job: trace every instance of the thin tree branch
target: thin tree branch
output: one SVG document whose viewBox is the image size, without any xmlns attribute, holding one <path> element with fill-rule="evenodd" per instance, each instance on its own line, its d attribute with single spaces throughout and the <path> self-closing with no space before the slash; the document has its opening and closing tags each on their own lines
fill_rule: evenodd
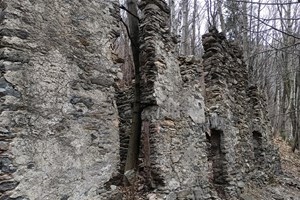
<svg viewBox="0 0 300 200">
<path fill-rule="evenodd" d="M 254 17 L 256 19 L 265 25 L 273 29 L 274 30 L 279 32 L 288 36 L 290 36 L 297 39 L 300 39 L 300 37 L 298 37 L 294 35 L 281 30 L 273 26 L 269 25 L 269 24 L 264 22 L 264 21 L 253 15 L 248 14 L 248 16 Z"/>
<path fill-rule="evenodd" d="M 252 4 L 267 5 L 283 5 L 296 4 L 300 4 L 299 2 L 293 2 L 279 3 L 270 3 L 256 2 L 241 1 L 239 0 L 227 0 L 230 1 L 240 3 L 247 3 Z"/>
<path fill-rule="evenodd" d="M 124 5 L 120 5 L 120 7 L 119 8 L 124 10 L 134 17 L 140 22 L 140 21 L 139 17 L 135 15 L 127 9 Z"/>
<path fill-rule="evenodd" d="M 136 47 L 134 42 L 133 41 L 131 36 L 130 33 L 129 29 L 127 25 L 123 20 L 122 17 L 120 20 L 124 26 L 125 26 L 128 37 L 131 43 L 134 47 Z"/>
</svg>

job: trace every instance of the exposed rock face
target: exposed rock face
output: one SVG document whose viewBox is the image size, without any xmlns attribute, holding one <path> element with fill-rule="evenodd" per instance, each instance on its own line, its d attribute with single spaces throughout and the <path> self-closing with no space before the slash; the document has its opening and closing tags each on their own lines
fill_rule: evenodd
<svg viewBox="0 0 300 200">
<path fill-rule="evenodd" d="M 0 199 L 15 199 L 84 200 L 122 198 L 114 196 L 116 187 L 112 180 L 121 169 L 125 160 L 131 122 L 131 108 L 133 96 L 131 88 L 115 90 L 114 86 L 119 68 L 111 54 L 111 46 L 118 31 L 118 8 L 112 7 L 118 1 L 58 0 L 47 1 L 43 0 L 2 0 L 0 4 L 1 9 L 0 86 L 0 171 Z M 203 36 L 204 54 L 202 63 L 192 57 L 176 57 L 172 52 L 175 47 L 168 28 L 169 9 L 163 0 L 141 0 L 140 48 L 143 118 L 141 155 L 139 165 L 146 178 L 150 188 L 155 189 L 149 197 L 172 200 L 179 199 L 233 199 L 238 198 L 247 182 L 252 180 L 263 184 L 272 174 L 280 171 L 279 158 L 270 140 L 270 129 L 264 104 L 264 98 L 256 87 L 248 85 L 245 65 L 242 59 L 242 51 L 227 41 L 225 36 L 214 29 Z"/>
<path fill-rule="evenodd" d="M 117 20 L 112 15 L 112 10 L 119 11 L 111 6 L 118 1 L 58 0 L 45 1 L 41 0 L 2 0 L 1 5 L 1 64 L 0 92 L 1 102 L 0 126 L 1 136 L 1 180 L 0 187 L 1 199 L 47 199 L 52 200 L 105 199 L 111 196 L 110 192 L 105 190 L 104 185 L 118 169 L 119 153 L 118 115 L 114 95 L 114 80 L 117 69 L 111 58 L 110 45 L 117 27 Z"/>
</svg>

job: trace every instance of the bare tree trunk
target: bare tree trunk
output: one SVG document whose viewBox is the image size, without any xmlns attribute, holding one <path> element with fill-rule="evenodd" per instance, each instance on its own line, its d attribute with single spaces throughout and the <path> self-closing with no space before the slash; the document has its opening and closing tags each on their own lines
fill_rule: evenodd
<svg viewBox="0 0 300 200">
<path fill-rule="evenodd" d="M 296 132 L 298 137 L 297 144 L 294 146 L 298 146 L 298 150 L 300 150 L 300 51 L 298 51 L 298 65 L 296 79 L 296 95 L 297 99 L 296 100 L 297 103 L 296 108 L 297 124 L 296 128 L 297 126 Z"/>
<path fill-rule="evenodd" d="M 247 63 L 248 67 L 248 76 L 250 83 L 253 83 L 254 60 L 255 60 L 254 56 L 252 56 L 254 53 L 255 47 L 253 47 L 253 40 L 254 36 L 253 31 L 250 31 L 249 35 L 250 33 L 249 39 L 250 37 L 249 44 L 248 61 Z M 252 30 L 253 30 L 253 5 L 251 2 L 250 6 L 250 10 L 249 25 L 249 29 Z M 249 1 L 252 2 L 252 0 Z"/>
<path fill-rule="evenodd" d="M 126 85 L 131 85 L 132 79 L 134 76 L 134 69 L 132 65 L 132 60 L 133 60 L 132 56 L 132 52 L 129 52 L 128 49 L 130 48 L 129 41 L 129 36 L 126 34 L 124 34 L 124 43 L 123 52 L 125 60 L 123 72 L 124 80 Z"/>
<path fill-rule="evenodd" d="M 225 26 L 225 22 L 222 10 L 223 0 L 218 0 L 217 4 L 219 17 L 221 29 L 222 32 L 226 32 Z"/>
<path fill-rule="evenodd" d="M 189 26 L 188 21 L 189 9 L 189 5 L 188 0 L 184 0 L 182 1 L 183 9 L 183 34 L 182 36 L 183 40 L 183 44 L 182 44 L 183 46 L 182 51 L 183 55 L 187 55 L 188 53 L 188 30 Z"/>
<path fill-rule="evenodd" d="M 134 16 L 138 16 L 137 7 L 137 0 L 127 0 L 127 4 L 128 10 L 134 15 L 128 14 L 131 43 L 131 46 L 133 57 L 135 69 L 135 77 L 134 94 L 134 98 L 132 114 L 132 123 L 131 132 L 128 149 L 126 161 L 125 166 L 125 172 L 129 170 L 136 169 L 137 165 L 138 155 L 139 157 L 139 151 L 141 132 L 141 107 L 140 103 L 141 99 L 140 84 L 140 70 L 139 51 L 140 53 L 139 46 L 139 20 Z"/>
<path fill-rule="evenodd" d="M 241 28 L 242 33 L 243 37 L 243 46 L 244 56 L 247 66 L 249 65 L 249 59 L 248 61 L 249 53 L 249 47 L 248 30 L 248 23 L 247 6 L 248 0 L 244 0 L 246 1 L 242 3 L 242 8 L 243 14 L 242 16 L 243 20 L 243 24 Z"/>
<path fill-rule="evenodd" d="M 257 18 L 258 22 L 257 20 L 256 35 L 257 33 L 256 38 L 256 45 L 258 46 L 260 42 L 260 34 L 259 36 L 260 30 L 260 23 L 259 23 L 261 11 L 261 4 L 258 4 L 258 9 Z"/>
<path fill-rule="evenodd" d="M 299 151 L 300 149 L 300 121 L 299 123 L 300 117 L 300 51 L 297 52 L 299 53 L 298 60 L 298 65 L 296 69 L 295 86 L 295 122 L 295 137 L 293 146 L 292 151 L 294 152 L 297 147 Z"/>
<path fill-rule="evenodd" d="M 290 136 L 291 135 L 287 135 L 287 130 L 286 132 L 287 124 L 287 119 L 288 111 L 291 110 L 291 91 L 290 72 L 289 74 L 290 68 L 290 56 L 287 50 L 286 50 L 282 52 L 282 63 L 283 69 L 282 78 L 283 86 L 282 107 L 282 121 L 281 125 L 280 132 L 286 134 L 286 136 Z M 281 20 L 281 29 L 287 32 L 287 33 L 291 33 L 290 21 L 291 15 L 290 5 L 286 5 L 288 6 L 287 10 L 283 5 L 281 5 L 280 10 L 280 16 L 282 19 L 285 18 L 287 19 L 287 21 Z M 290 36 L 284 34 L 282 35 L 283 39 L 283 46 L 287 48 L 290 44 Z M 290 113 L 289 115 L 292 123 L 293 118 L 292 114 Z M 282 11 L 286 12 L 285 13 L 284 17 L 283 16 Z"/>
<path fill-rule="evenodd" d="M 194 55 L 195 55 L 195 51 L 196 35 L 196 17 L 198 9 L 197 8 L 197 0 L 194 0 L 194 8 L 193 12 L 192 27 L 192 33 L 191 48 L 191 54 Z"/>
<path fill-rule="evenodd" d="M 173 29 L 174 25 L 173 27 L 174 24 L 173 23 L 175 19 L 175 9 L 174 0 L 169 0 L 169 3 L 170 13 L 171 11 L 170 16 L 170 32 L 174 33 L 172 32 L 174 31 Z"/>
<path fill-rule="evenodd" d="M 207 11 L 208 21 L 209 26 L 216 27 L 217 27 L 217 21 L 218 13 L 219 9 L 218 11 L 218 6 L 216 2 L 211 0 L 207 0 L 205 1 L 206 3 L 206 7 Z"/>
</svg>

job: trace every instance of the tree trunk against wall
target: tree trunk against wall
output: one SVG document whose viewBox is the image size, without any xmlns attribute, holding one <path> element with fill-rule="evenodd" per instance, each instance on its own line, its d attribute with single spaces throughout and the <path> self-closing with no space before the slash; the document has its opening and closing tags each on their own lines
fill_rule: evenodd
<svg viewBox="0 0 300 200">
<path fill-rule="evenodd" d="M 129 52 L 128 49 L 130 49 L 129 38 L 129 36 L 127 34 L 124 34 L 124 45 L 123 49 L 123 53 L 125 60 L 124 65 L 124 69 L 122 70 L 124 79 L 126 85 L 131 85 L 133 77 L 134 77 L 134 68 L 132 64 L 133 59 L 132 56 L 132 52 Z M 127 31 L 125 30 L 123 30 L 124 33 Z"/>
<path fill-rule="evenodd" d="M 132 113 L 132 124 L 130 137 L 127 155 L 125 166 L 125 172 L 129 170 L 136 169 L 137 165 L 138 155 L 139 157 L 139 151 L 141 132 L 141 107 L 140 103 L 141 99 L 140 84 L 140 70 L 139 51 L 140 53 L 139 46 L 139 20 L 134 16 L 138 16 L 137 7 L 137 0 L 127 0 L 127 4 L 128 10 L 134 15 L 128 14 L 129 26 L 131 42 L 131 46 L 133 57 L 135 69 L 135 76 L 134 95 L 134 99 Z"/>
</svg>

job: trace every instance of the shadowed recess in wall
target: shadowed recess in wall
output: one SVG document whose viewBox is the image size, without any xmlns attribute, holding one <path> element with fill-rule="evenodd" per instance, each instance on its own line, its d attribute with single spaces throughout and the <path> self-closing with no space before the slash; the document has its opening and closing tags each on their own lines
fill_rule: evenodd
<svg viewBox="0 0 300 200">
<path fill-rule="evenodd" d="M 262 151 L 263 153 L 262 144 L 262 135 L 261 133 L 257 131 L 253 131 L 253 145 L 254 159 L 256 164 L 258 164 L 262 162 Z"/>
<path fill-rule="evenodd" d="M 219 184 L 224 184 L 227 182 L 226 181 L 224 177 L 224 163 L 225 155 L 222 151 L 222 138 L 223 132 L 219 130 L 212 129 L 211 132 L 211 139 L 210 137 L 211 148 L 209 154 L 209 160 L 213 161 L 212 162 L 213 180 L 214 183 Z"/>
</svg>

